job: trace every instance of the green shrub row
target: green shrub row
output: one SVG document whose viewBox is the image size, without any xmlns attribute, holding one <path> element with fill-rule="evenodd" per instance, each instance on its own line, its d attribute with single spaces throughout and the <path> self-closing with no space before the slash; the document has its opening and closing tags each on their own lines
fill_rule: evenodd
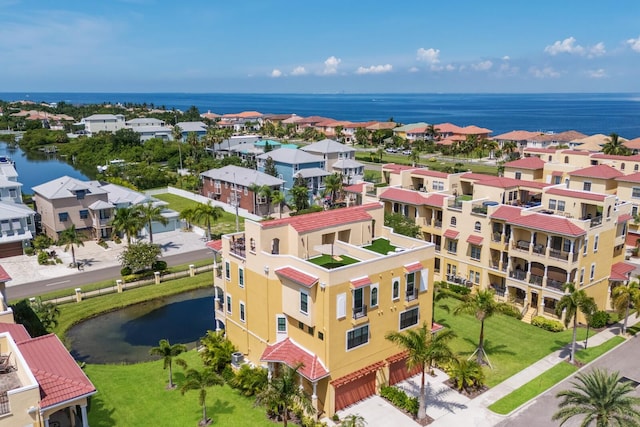
<svg viewBox="0 0 640 427">
<path fill-rule="evenodd" d="M 596 328 L 597 329 L 602 328 L 606 326 L 609 320 L 609 315 L 610 314 L 605 311 L 597 311 L 591 316 L 590 325 L 592 328 Z"/>
<path fill-rule="evenodd" d="M 404 410 L 413 416 L 417 416 L 419 406 L 418 397 L 409 397 L 404 391 L 392 386 L 385 386 L 381 388 L 380 393 L 381 396 L 386 399 L 395 406 L 399 408 Z"/>
<path fill-rule="evenodd" d="M 531 325 L 536 326 L 548 331 L 555 332 L 560 332 L 564 330 L 564 326 L 561 322 L 556 320 L 548 319 L 542 316 L 536 316 L 532 318 Z"/>
</svg>

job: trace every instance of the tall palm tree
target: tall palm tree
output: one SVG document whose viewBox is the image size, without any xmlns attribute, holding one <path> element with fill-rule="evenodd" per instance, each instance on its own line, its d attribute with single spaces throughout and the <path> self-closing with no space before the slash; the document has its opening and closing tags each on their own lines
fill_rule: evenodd
<svg viewBox="0 0 640 427">
<path fill-rule="evenodd" d="M 190 208 L 183 209 L 180 213 L 179 217 L 187 222 L 187 229 L 189 229 L 190 230 L 195 217 L 195 207 L 188 207 Z"/>
<path fill-rule="evenodd" d="M 175 385 L 172 378 L 172 364 L 173 358 L 186 351 L 187 351 L 187 347 L 183 344 L 175 344 L 171 345 L 167 339 L 161 339 L 158 346 L 150 349 L 150 355 L 159 356 L 163 358 L 163 370 L 168 368 L 169 372 L 169 383 L 167 387 L 169 389 L 174 389 Z"/>
<path fill-rule="evenodd" d="M 284 427 L 286 427 L 288 422 L 290 410 L 295 406 L 302 408 L 306 412 L 310 414 L 315 412 L 310 400 L 299 386 L 298 371 L 302 368 L 303 364 L 299 364 L 292 368 L 286 365 L 281 365 L 281 375 L 271 379 L 271 381 L 265 389 L 256 396 L 256 404 L 265 406 L 269 409 L 275 410 L 282 418 Z"/>
<path fill-rule="evenodd" d="M 77 231 L 74 223 L 70 227 L 62 231 L 59 235 L 58 244 L 62 246 L 63 244 L 65 253 L 71 247 L 72 258 L 72 262 L 73 266 L 77 266 L 74 247 L 74 245 L 79 248 L 79 247 L 84 245 L 83 241 L 80 235 Z"/>
<path fill-rule="evenodd" d="M 332 205 L 337 198 L 338 193 L 342 190 L 342 179 L 341 175 L 337 173 L 333 173 L 325 178 L 325 192 L 329 194 Z"/>
<path fill-rule="evenodd" d="M 595 302 L 592 297 L 588 297 L 584 290 L 577 290 L 574 283 L 564 283 L 563 289 L 565 293 L 556 306 L 556 314 L 561 315 L 562 311 L 565 310 L 565 316 L 564 323 L 567 328 L 569 324 L 573 320 L 573 331 L 570 358 L 570 362 L 574 362 L 576 344 L 577 324 L 577 317 L 579 312 L 586 314 Z"/>
<path fill-rule="evenodd" d="M 412 164 L 414 168 L 419 161 L 420 159 L 420 151 L 416 148 L 414 148 L 411 152 L 408 157 Z"/>
<path fill-rule="evenodd" d="M 268 217 L 271 213 L 271 209 L 270 209 L 272 202 L 273 195 L 274 191 L 272 187 L 268 185 L 263 185 L 258 188 L 258 193 L 261 197 L 265 198 L 267 206 L 267 215 Z"/>
<path fill-rule="evenodd" d="M 221 207 L 217 206 L 213 206 L 210 201 L 205 204 L 201 203 L 198 204 L 194 211 L 194 219 L 200 222 L 204 222 L 207 230 L 207 239 L 211 241 L 211 228 L 212 222 L 214 223 L 223 216 L 224 211 Z"/>
<path fill-rule="evenodd" d="M 623 285 L 615 287 L 612 292 L 612 298 L 613 296 L 612 304 L 615 309 L 620 315 L 624 315 L 624 319 L 622 331 L 624 333 L 626 332 L 627 328 L 628 317 L 632 306 L 637 310 L 640 305 L 640 284 L 638 281 L 634 281 L 625 286 Z"/>
<path fill-rule="evenodd" d="M 286 196 L 284 192 L 279 190 L 275 190 L 272 195 L 271 200 L 273 205 L 277 205 L 278 207 L 279 217 L 282 218 L 282 210 L 284 205 L 286 201 Z"/>
<path fill-rule="evenodd" d="M 181 385 L 180 390 L 182 395 L 191 390 L 199 390 L 199 403 L 202 407 L 202 419 L 199 423 L 199 426 L 205 426 L 211 424 L 212 420 L 207 417 L 206 403 L 207 389 L 216 385 L 220 386 L 224 384 L 224 380 L 210 368 L 205 368 L 201 371 L 194 369 L 188 369 L 185 374 L 185 382 Z M 182 366 L 186 367 L 185 361 L 176 361 Z"/>
<path fill-rule="evenodd" d="M 479 341 L 478 346 L 475 352 L 477 357 L 477 363 L 481 365 L 486 357 L 486 353 L 484 349 L 484 324 L 486 319 L 491 317 L 496 314 L 501 313 L 507 313 L 513 310 L 511 306 L 506 303 L 496 301 L 494 297 L 494 292 L 491 288 L 486 290 L 480 290 L 473 294 L 467 295 L 463 301 L 453 310 L 455 315 L 464 313 L 474 315 L 481 323 Z"/>
<path fill-rule="evenodd" d="M 640 398 L 628 395 L 634 391 L 634 386 L 629 382 L 622 382 L 618 372 L 610 373 L 605 370 L 596 369 L 590 372 L 577 374 L 576 379 L 572 383 L 573 388 L 559 392 L 556 397 L 562 399 L 559 405 L 559 411 L 552 415 L 552 420 L 561 421 L 560 426 L 575 416 L 584 416 L 581 426 L 589 426 L 595 422 L 596 427 L 623 426 L 640 426 Z"/>
<path fill-rule="evenodd" d="M 158 222 L 164 225 L 168 225 L 168 220 L 162 214 L 163 208 L 160 206 L 154 206 L 150 200 L 149 202 L 135 206 L 138 213 L 141 217 L 142 222 L 148 226 L 150 243 L 153 243 L 152 222 Z"/>
<path fill-rule="evenodd" d="M 125 233 L 127 236 L 127 244 L 131 245 L 132 237 L 136 237 L 144 225 L 142 218 L 137 211 L 136 208 L 131 206 L 132 207 L 125 207 L 116 209 L 111 225 L 115 233 Z"/>
<path fill-rule="evenodd" d="M 603 145 L 602 150 L 604 154 L 615 155 L 622 155 L 624 156 L 631 155 L 631 151 L 624 145 L 622 140 L 620 140 L 619 135 L 615 133 L 611 133 L 607 139 L 606 143 Z"/>
<path fill-rule="evenodd" d="M 433 335 L 425 322 L 419 329 L 411 329 L 404 332 L 390 332 L 385 335 L 386 339 L 396 344 L 407 351 L 408 355 L 406 361 L 407 368 L 411 370 L 415 367 L 420 367 L 421 371 L 421 378 L 420 397 L 418 415 L 418 419 L 422 421 L 426 416 L 425 372 L 432 369 L 434 363 L 438 364 L 446 362 L 454 358 L 454 354 L 448 345 L 449 341 L 457 335 L 451 330 L 445 330 Z"/>
<path fill-rule="evenodd" d="M 431 140 L 435 140 L 439 139 L 439 135 L 440 129 L 435 127 L 435 125 L 431 124 L 429 125 L 428 125 L 425 133 L 426 137 Z"/>
<path fill-rule="evenodd" d="M 517 143 L 514 141 L 505 141 L 502 145 L 502 146 L 501 150 L 505 153 L 509 154 L 509 155 L 518 149 Z"/>
</svg>

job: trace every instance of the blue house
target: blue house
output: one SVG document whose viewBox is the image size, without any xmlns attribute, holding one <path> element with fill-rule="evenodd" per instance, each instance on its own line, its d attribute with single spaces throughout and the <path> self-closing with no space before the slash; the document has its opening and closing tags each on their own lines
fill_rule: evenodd
<svg viewBox="0 0 640 427">
<path fill-rule="evenodd" d="M 195 133 L 198 137 L 199 140 L 206 135 L 207 129 L 207 125 L 202 122 L 180 122 L 176 124 L 182 130 L 182 136 L 181 140 L 182 142 L 186 141 L 187 137 L 189 133 Z"/>
<path fill-rule="evenodd" d="M 299 149 L 287 148 L 280 148 L 257 156 L 258 164 L 258 170 L 265 173 L 266 160 L 270 157 L 274 162 L 279 178 L 284 181 L 283 188 L 289 198 L 288 192 L 293 187 L 296 176 L 300 176 L 304 178 L 307 184 L 309 191 L 309 197 L 310 203 L 313 203 L 314 197 L 320 196 L 325 189 L 324 178 L 330 174 L 325 169 L 325 160 L 320 156 L 308 153 Z"/>
</svg>

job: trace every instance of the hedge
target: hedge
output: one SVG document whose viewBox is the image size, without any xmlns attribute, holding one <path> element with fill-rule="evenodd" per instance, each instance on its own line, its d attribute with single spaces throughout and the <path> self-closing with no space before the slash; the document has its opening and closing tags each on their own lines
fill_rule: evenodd
<svg viewBox="0 0 640 427">
<path fill-rule="evenodd" d="M 536 316 L 532 318 L 531 324 L 551 332 L 560 332 L 564 330 L 564 326 L 561 322 L 556 320 L 548 319 L 542 316 Z"/>
<path fill-rule="evenodd" d="M 415 417 L 418 412 L 419 406 L 418 397 L 409 397 L 404 391 L 392 386 L 383 386 L 380 391 L 380 396 L 386 399 L 395 406 L 399 408 L 404 410 Z"/>
</svg>

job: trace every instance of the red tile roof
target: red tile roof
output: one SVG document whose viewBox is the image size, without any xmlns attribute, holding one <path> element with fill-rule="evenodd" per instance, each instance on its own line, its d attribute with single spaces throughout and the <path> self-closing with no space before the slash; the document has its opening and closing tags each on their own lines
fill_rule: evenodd
<svg viewBox="0 0 640 427">
<path fill-rule="evenodd" d="M 531 170 L 544 169 L 545 162 L 538 157 L 534 156 L 532 157 L 526 157 L 506 163 L 505 162 L 504 167 L 526 169 Z"/>
<path fill-rule="evenodd" d="M 594 193 L 583 191 L 571 190 L 559 188 L 551 188 L 546 191 L 546 194 L 570 197 L 578 199 L 590 200 L 595 201 L 604 201 L 607 196 L 606 194 Z"/>
<path fill-rule="evenodd" d="M 533 138 L 534 137 L 539 135 L 539 132 L 535 132 L 520 130 L 515 130 L 510 132 L 509 132 L 495 136 L 491 139 L 497 140 L 516 141 L 525 141 Z"/>
<path fill-rule="evenodd" d="M 517 207 L 509 206 L 501 206 L 496 210 L 495 210 L 491 216 L 491 218 L 501 220 L 510 221 L 516 218 L 520 217 L 522 209 Z"/>
<path fill-rule="evenodd" d="M 349 186 L 343 187 L 343 190 L 346 192 L 358 193 L 362 193 L 363 189 L 364 189 L 365 183 L 360 183 L 358 184 L 354 184 Z"/>
<path fill-rule="evenodd" d="M 467 238 L 467 242 L 477 246 L 482 245 L 483 241 L 483 236 L 471 235 Z"/>
<path fill-rule="evenodd" d="M 419 168 L 412 171 L 412 174 L 434 177 L 439 178 L 448 178 L 449 174 L 443 172 L 435 171 L 430 170 L 425 168 Z"/>
<path fill-rule="evenodd" d="M 631 272 L 635 270 L 635 265 L 629 264 L 623 262 L 619 262 L 612 265 L 611 267 L 610 280 L 617 281 L 624 281 L 629 280 Z"/>
<path fill-rule="evenodd" d="M 574 171 L 568 173 L 570 176 L 574 176 L 591 178 L 606 179 L 614 179 L 619 177 L 624 176 L 624 174 L 610 166 L 602 164 L 600 165 L 592 166 Z"/>
<path fill-rule="evenodd" d="M 93 394 L 96 390 L 94 386 L 74 360 L 56 335 L 50 334 L 21 342 L 17 344 L 27 364 L 33 373 L 40 386 L 41 396 L 40 408 L 45 408 L 57 405 L 70 400 Z"/>
<path fill-rule="evenodd" d="M 353 287 L 357 289 L 366 286 L 373 284 L 368 276 L 364 276 L 364 277 L 353 279 L 350 282 Z"/>
<path fill-rule="evenodd" d="M 18 343 L 19 342 L 31 339 L 31 337 L 26 329 L 22 324 L 6 323 L 0 323 L 0 333 L 4 332 L 8 332 L 11 336 L 14 342 Z"/>
<path fill-rule="evenodd" d="M 623 145 L 632 150 L 639 150 L 640 148 L 640 137 L 627 141 L 623 142 Z"/>
<path fill-rule="evenodd" d="M 432 322 L 432 326 L 431 331 L 433 333 L 435 333 L 445 328 L 444 327 L 444 326 L 435 322 Z"/>
<path fill-rule="evenodd" d="M 424 205 L 426 201 L 426 198 L 424 194 L 413 190 L 408 190 L 397 188 L 392 187 L 385 190 L 380 194 L 379 199 L 384 200 L 390 200 L 413 205 Z"/>
<path fill-rule="evenodd" d="M 392 173 L 400 173 L 400 171 L 412 169 L 416 169 L 417 168 L 406 165 L 400 165 L 392 163 L 388 163 L 390 164 L 385 164 L 381 167 L 383 171 L 387 170 L 391 172 Z"/>
<path fill-rule="evenodd" d="M 298 372 L 310 381 L 316 381 L 330 375 L 318 357 L 305 349 L 296 343 L 291 338 L 286 338 L 285 340 L 270 346 L 265 349 L 260 359 L 262 362 L 275 362 L 284 363 L 293 368 L 302 363 L 303 365 Z"/>
<path fill-rule="evenodd" d="M 492 130 L 484 128 L 479 127 L 474 125 L 470 125 L 461 129 L 459 133 L 463 134 L 472 135 L 489 134 L 493 131 Z"/>
<path fill-rule="evenodd" d="M 629 214 L 621 214 L 623 215 L 619 215 L 617 222 L 618 223 L 620 223 L 628 221 L 632 219 L 633 219 L 633 215 Z"/>
<path fill-rule="evenodd" d="M 1 265 L 0 267 L 0 282 L 6 282 L 12 279 L 6 271 Z"/>
<path fill-rule="evenodd" d="M 551 175 L 554 176 L 561 176 L 565 173 L 562 171 L 552 171 Z"/>
<path fill-rule="evenodd" d="M 446 238 L 453 239 L 457 239 L 460 233 L 458 231 L 451 229 L 447 229 L 443 235 Z"/>
<path fill-rule="evenodd" d="M 377 370 L 384 367 L 385 363 L 383 361 L 379 361 L 363 368 L 346 375 L 340 378 L 330 381 L 330 384 L 336 388 L 349 383 L 356 380 Z"/>
<path fill-rule="evenodd" d="M 291 267 L 283 267 L 276 270 L 275 269 L 275 273 L 290 280 L 294 282 L 310 288 L 318 282 L 318 278 L 305 273 L 301 271 Z"/>
<path fill-rule="evenodd" d="M 478 185 L 484 185 L 494 187 L 502 188 L 525 187 L 541 189 L 554 184 L 535 181 L 524 180 L 512 178 L 495 176 L 476 173 L 466 173 L 460 176 L 465 179 L 470 179 L 476 181 Z"/>
<path fill-rule="evenodd" d="M 523 215 L 517 218 L 513 218 L 511 221 L 511 225 L 520 226 L 563 235 L 574 236 L 581 236 L 586 234 L 586 231 L 578 226 L 572 223 L 569 219 L 557 216 L 539 213 L 534 213 L 529 215 Z"/>
<path fill-rule="evenodd" d="M 222 240 L 220 239 L 216 240 L 213 240 L 209 241 L 206 243 L 206 247 L 216 252 L 217 252 L 221 251 L 222 247 Z"/>
<path fill-rule="evenodd" d="M 408 272 L 410 273 L 419 271 L 423 269 L 423 265 L 419 262 L 415 262 L 407 265 L 404 265 L 404 269 Z"/>
<path fill-rule="evenodd" d="M 564 154 L 579 155 L 583 156 L 587 156 L 591 154 L 591 153 L 587 151 L 571 150 L 563 150 L 559 153 Z"/>
<path fill-rule="evenodd" d="M 593 154 L 592 153 L 591 158 L 598 159 L 615 160 L 628 161 L 633 161 L 637 162 L 640 161 L 640 155 L 625 156 L 621 155 L 611 155 L 596 153 L 598 154 Z"/>
<path fill-rule="evenodd" d="M 535 148 L 531 147 L 533 148 L 524 148 L 523 152 L 528 153 L 539 153 L 552 154 L 556 153 L 557 150 L 554 148 Z"/>
<path fill-rule="evenodd" d="M 448 195 L 437 193 L 430 193 L 426 198 L 424 204 L 428 206 L 439 207 L 443 207 L 444 201 L 448 196 Z"/>
<path fill-rule="evenodd" d="M 639 172 L 627 175 L 616 178 L 617 181 L 629 182 L 636 183 L 640 182 L 640 172 Z"/>
<path fill-rule="evenodd" d="M 338 225 L 346 224 L 365 221 L 369 221 L 373 218 L 367 211 L 381 208 L 381 203 L 371 203 L 364 205 L 330 210 L 295 216 L 286 218 L 263 221 L 258 224 L 263 228 L 269 228 L 289 225 L 300 233 L 304 233 Z"/>
<path fill-rule="evenodd" d="M 462 128 L 458 126 L 451 123 L 443 123 L 435 125 L 434 124 L 434 128 L 438 130 L 438 132 L 443 134 L 446 133 L 451 133 L 455 134 L 459 133 L 463 129 Z"/>
</svg>

